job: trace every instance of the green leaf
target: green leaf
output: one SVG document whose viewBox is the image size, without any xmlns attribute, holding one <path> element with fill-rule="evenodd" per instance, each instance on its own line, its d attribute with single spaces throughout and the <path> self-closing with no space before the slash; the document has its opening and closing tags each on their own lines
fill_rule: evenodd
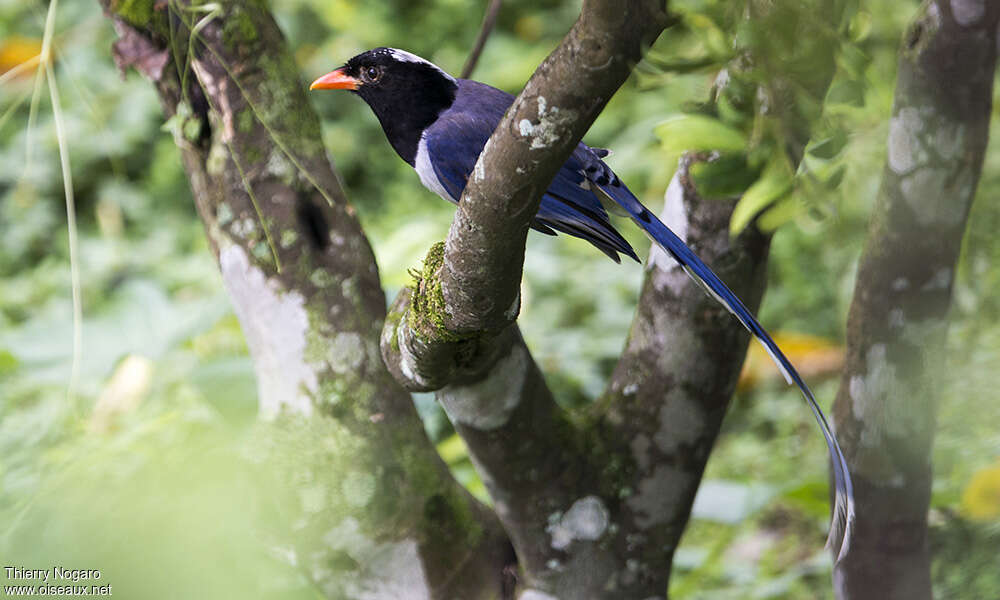
<svg viewBox="0 0 1000 600">
<path fill-rule="evenodd" d="M 456 434 L 452 434 L 451 436 L 437 444 L 438 451 L 444 461 L 450 466 L 468 459 L 468 450 L 463 440 Z"/>
<path fill-rule="evenodd" d="M 656 126 L 655 133 L 660 139 L 665 150 L 672 152 L 695 151 L 736 151 L 743 150 L 747 144 L 747 140 L 743 133 L 709 116 L 692 114 L 673 117 Z"/>
<path fill-rule="evenodd" d="M 835 189 L 839 186 L 846 172 L 847 166 L 843 158 L 835 160 L 827 160 L 815 158 L 811 154 L 807 154 L 800 166 L 799 171 L 796 175 L 796 186 L 811 185 L 816 188 L 809 193 L 822 194 Z"/>
<path fill-rule="evenodd" d="M 831 88 L 827 96 L 827 104 L 840 104 L 858 107 L 864 106 L 866 86 L 862 81 L 854 79 L 836 82 Z"/>
<path fill-rule="evenodd" d="M 808 146 L 806 152 L 817 158 L 827 160 L 831 159 L 838 155 L 843 149 L 847 142 L 847 134 L 842 130 L 838 130 L 828 137 L 812 142 Z"/>
<path fill-rule="evenodd" d="M 850 21 L 848 32 L 851 40 L 855 42 L 860 42 L 867 39 L 872 30 L 874 21 L 872 14 L 869 12 L 861 10 L 854 14 Z"/>
<path fill-rule="evenodd" d="M 766 232 L 773 232 L 781 226 L 799 216 L 804 210 L 804 205 L 794 193 L 782 199 L 766 210 L 757 218 L 757 225 L 760 230 Z"/>
<path fill-rule="evenodd" d="M 730 93 L 728 87 L 722 90 L 718 95 L 716 102 L 716 111 L 723 122 L 730 125 L 742 125 L 752 122 L 753 110 L 753 106 L 746 106 L 748 103 L 736 94 Z"/>
<path fill-rule="evenodd" d="M 790 192 L 793 186 L 793 175 L 784 156 L 779 155 L 772 158 L 768 163 L 761 176 L 746 192 L 737 204 L 730 219 L 730 234 L 734 236 L 739 234 L 760 212 Z"/>
<path fill-rule="evenodd" d="M 832 171 L 832 173 L 826 176 L 823 180 L 823 186 L 830 190 L 838 188 L 843 178 L 846 171 L 846 165 L 840 165 Z"/>
<path fill-rule="evenodd" d="M 709 52 L 718 57 L 726 57 L 732 54 L 732 45 L 724 31 L 708 16 L 704 14 L 697 13 L 685 15 L 685 19 L 686 23 L 696 35 L 698 35 L 702 40 Z"/>
<path fill-rule="evenodd" d="M 872 58 L 858 47 L 850 44 L 846 44 L 842 48 L 838 61 L 851 78 L 856 79 L 863 79 L 869 66 L 872 62 Z"/>
<path fill-rule="evenodd" d="M 704 198 L 719 198 L 736 196 L 745 192 L 749 186 L 755 182 L 760 175 L 760 170 L 750 167 L 747 163 L 745 155 L 731 153 L 722 155 L 713 161 L 692 163 L 689 173 L 699 194 Z"/>
</svg>

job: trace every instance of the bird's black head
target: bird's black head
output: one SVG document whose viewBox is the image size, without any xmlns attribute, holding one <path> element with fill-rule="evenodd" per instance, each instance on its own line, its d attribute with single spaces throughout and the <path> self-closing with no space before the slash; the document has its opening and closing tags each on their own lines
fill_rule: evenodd
<svg viewBox="0 0 1000 600">
<path fill-rule="evenodd" d="M 457 87 L 456 80 L 432 63 L 402 50 L 381 47 L 360 54 L 352 58 L 342 67 L 314 81 L 309 89 L 347 89 L 361 96 L 377 116 L 389 141 L 400 156 L 412 165 L 415 159 L 420 137 L 425 129 L 436 120 L 438 115 L 453 103 Z"/>
</svg>

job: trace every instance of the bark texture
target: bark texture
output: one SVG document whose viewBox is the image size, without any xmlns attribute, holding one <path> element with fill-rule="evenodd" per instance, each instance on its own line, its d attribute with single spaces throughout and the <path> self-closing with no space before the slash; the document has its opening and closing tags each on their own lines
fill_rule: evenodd
<svg viewBox="0 0 1000 600">
<path fill-rule="evenodd" d="M 328 596 L 341 598 L 398 598 L 402 590 L 414 598 L 499 598 L 503 569 L 511 560 L 509 546 L 496 518 L 454 481 L 425 434 L 410 397 L 385 370 L 377 348 L 386 305 L 372 251 L 336 179 L 321 142 L 319 121 L 307 100 L 293 58 L 263 2 L 131 2 L 103 0 L 120 36 L 113 53 L 122 69 L 133 65 L 154 83 L 182 156 L 198 208 L 256 366 L 261 415 L 279 419 L 288 433 L 277 439 L 302 445 L 311 466 L 289 465 L 289 485 L 302 487 L 301 527 L 328 532 L 318 547 L 298 548 L 304 570 Z M 340 489 L 316 489 L 321 481 L 336 481 Z"/>
<path fill-rule="evenodd" d="M 889 128 L 888 157 L 866 247 L 860 263 L 847 329 L 847 360 L 835 406 L 835 422 L 854 477 L 858 519 L 852 551 L 835 570 L 835 586 L 838 599 L 928 599 L 932 597 L 927 538 L 927 516 L 932 482 L 931 453 L 942 358 L 955 268 L 970 207 L 979 179 L 987 140 L 997 48 L 996 38 L 1000 4 L 973 0 L 925 2 L 903 38 L 893 112 Z"/>
</svg>

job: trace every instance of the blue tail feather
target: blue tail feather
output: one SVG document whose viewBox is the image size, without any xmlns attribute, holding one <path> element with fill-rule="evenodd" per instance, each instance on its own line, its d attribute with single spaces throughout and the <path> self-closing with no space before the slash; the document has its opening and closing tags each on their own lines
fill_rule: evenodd
<svg viewBox="0 0 1000 600">
<path fill-rule="evenodd" d="M 602 185 L 598 188 L 623 208 L 654 242 L 673 257 L 695 282 L 730 311 L 763 346 L 779 368 L 788 383 L 796 385 L 802 393 L 824 436 L 832 463 L 835 488 L 834 516 L 827 542 L 828 547 L 840 538 L 840 547 L 837 559 L 838 563 L 848 552 L 855 519 L 853 486 L 845 457 L 827 420 L 811 391 L 794 367 L 777 345 L 742 302 L 694 252 L 655 215 L 644 206 L 624 186 Z"/>
</svg>

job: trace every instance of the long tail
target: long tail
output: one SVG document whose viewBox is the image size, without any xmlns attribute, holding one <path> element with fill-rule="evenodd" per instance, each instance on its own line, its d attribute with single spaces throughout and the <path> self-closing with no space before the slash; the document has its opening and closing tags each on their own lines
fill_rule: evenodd
<svg viewBox="0 0 1000 600">
<path fill-rule="evenodd" d="M 835 487 L 835 501 L 834 512 L 826 547 L 830 547 L 840 539 L 837 563 L 848 553 L 855 520 L 855 511 L 852 482 L 845 457 L 827 420 L 809 388 L 791 363 L 773 340 L 742 302 L 718 277 L 713 271 L 698 258 L 686 244 L 633 196 L 625 186 L 611 182 L 599 188 L 625 210 L 629 215 L 655 242 L 675 259 L 695 282 L 730 311 L 750 332 L 760 342 L 776 364 L 789 384 L 795 384 L 801 391 L 825 438 L 832 463 Z"/>
</svg>

